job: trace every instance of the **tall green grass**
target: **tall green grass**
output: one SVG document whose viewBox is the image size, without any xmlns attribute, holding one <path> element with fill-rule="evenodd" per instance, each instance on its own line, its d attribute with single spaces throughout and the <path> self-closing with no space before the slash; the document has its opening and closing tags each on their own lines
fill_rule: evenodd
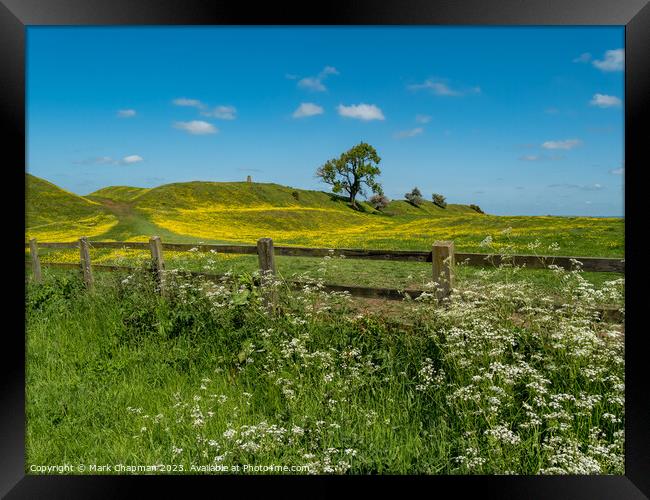
<svg viewBox="0 0 650 500">
<path fill-rule="evenodd" d="M 510 280 L 479 283 L 441 307 L 425 295 L 420 301 L 405 301 L 403 315 L 408 321 L 359 313 L 345 294 L 325 294 L 316 279 L 302 290 L 289 290 L 280 282 L 275 282 L 275 308 L 267 305 L 268 291 L 258 289 L 247 272 L 212 284 L 172 271 L 166 277 L 166 295 L 157 294 L 156 283 L 145 270 L 128 275 L 98 274 L 95 291 L 84 290 L 76 274 L 46 272 L 46 283 L 27 286 L 27 473 L 34 466 L 65 463 L 84 464 L 88 473 L 92 464 L 164 465 L 164 473 L 247 472 L 243 467 L 289 466 L 305 468 L 291 473 L 402 473 L 457 474 L 623 473 L 623 340 L 620 325 L 603 323 L 590 308 L 600 301 L 622 303 L 622 279 L 594 287 L 577 272 L 555 271 L 565 305 L 558 310 L 539 288 Z"/>
</svg>

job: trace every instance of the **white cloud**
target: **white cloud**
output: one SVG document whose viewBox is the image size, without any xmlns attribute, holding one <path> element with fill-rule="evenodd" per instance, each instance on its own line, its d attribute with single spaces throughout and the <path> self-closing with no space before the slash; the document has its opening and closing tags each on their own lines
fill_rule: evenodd
<svg viewBox="0 0 650 500">
<path fill-rule="evenodd" d="M 297 109 L 296 109 L 292 115 L 295 118 L 300 118 L 318 115 L 325 113 L 322 107 L 313 103 L 305 102 L 307 103 L 301 103 Z"/>
<path fill-rule="evenodd" d="M 193 107 L 199 109 L 205 109 L 206 106 L 200 101 L 195 99 L 191 99 L 182 97 L 182 98 L 173 99 L 172 103 L 178 106 Z"/>
<path fill-rule="evenodd" d="M 92 163 L 101 164 L 113 164 L 117 162 L 111 157 L 109 156 L 103 156 L 98 158 L 90 160 L 86 160 Z"/>
<path fill-rule="evenodd" d="M 341 104 L 336 108 L 340 116 L 363 120 L 363 121 L 378 120 L 384 120 L 385 118 L 380 108 L 375 105 L 362 104 L 346 106 Z"/>
<path fill-rule="evenodd" d="M 316 76 L 312 76 L 303 78 L 299 80 L 297 84 L 299 88 L 318 92 L 322 92 L 328 90 L 322 82 L 330 75 L 337 75 L 340 73 L 334 67 L 330 66 L 325 66 L 323 70 Z M 295 75 L 290 75 L 293 77 Z"/>
<path fill-rule="evenodd" d="M 582 141 L 578 139 L 566 139 L 568 140 L 552 141 L 547 141 L 542 144 L 542 147 L 546 149 L 558 149 L 569 150 L 574 148 L 582 144 Z"/>
<path fill-rule="evenodd" d="M 213 125 L 207 122 L 199 120 L 194 120 L 187 122 L 175 122 L 174 127 L 178 129 L 184 130 L 190 134 L 199 135 L 213 134 L 218 132 L 218 129 Z"/>
<path fill-rule="evenodd" d="M 186 107 L 192 107 L 198 109 L 201 115 L 226 120 L 235 120 L 237 111 L 234 106 L 224 105 L 220 105 L 210 109 L 206 104 L 199 100 L 182 97 L 172 100 L 174 105 Z"/>
<path fill-rule="evenodd" d="M 409 85 L 408 89 L 415 91 L 422 90 L 430 90 L 433 94 L 443 96 L 458 96 L 470 94 L 479 94 L 481 91 L 480 87 L 474 87 L 462 89 L 452 89 L 448 84 L 443 81 L 435 79 L 428 79 L 422 83 Z"/>
<path fill-rule="evenodd" d="M 128 155 L 130 156 L 125 156 L 120 162 L 120 163 L 125 164 L 131 164 L 141 162 L 144 160 L 142 156 L 136 155 Z"/>
<path fill-rule="evenodd" d="M 415 120 L 417 123 L 424 124 L 429 123 L 431 120 L 431 116 L 427 115 L 419 114 L 417 116 L 416 114 Z"/>
<path fill-rule="evenodd" d="M 83 160 L 73 162 L 78 165 L 125 165 L 132 164 L 144 161 L 144 158 L 139 155 L 129 155 L 124 157 L 120 160 L 115 159 L 110 156 L 105 156 L 93 158 L 90 158 Z"/>
<path fill-rule="evenodd" d="M 136 111 L 132 109 L 124 109 L 122 110 L 118 110 L 117 115 L 118 117 L 123 118 L 128 118 L 136 116 Z"/>
<path fill-rule="evenodd" d="M 597 183 L 586 185 L 573 184 L 565 183 L 559 184 L 552 184 L 547 186 L 550 188 L 577 189 L 585 191 L 599 191 L 605 188 L 601 184 Z"/>
<path fill-rule="evenodd" d="M 307 77 L 299 80 L 298 85 L 300 88 L 321 92 L 326 90 L 326 88 L 322 82 L 318 78 L 312 77 Z"/>
<path fill-rule="evenodd" d="M 622 167 L 614 169 L 613 169 L 609 171 L 610 174 L 615 175 L 623 175 L 624 173 L 624 168 Z"/>
<path fill-rule="evenodd" d="M 419 135 L 423 132 L 423 128 L 419 127 L 418 128 L 414 128 L 409 130 L 400 131 L 395 134 L 395 138 L 404 138 L 413 137 Z"/>
<path fill-rule="evenodd" d="M 457 91 L 451 89 L 447 84 L 440 82 L 435 82 L 427 79 L 424 83 L 418 84 L 409 85 L 409 90 L 415 90 L 430 89 L 433 93 L 437 95 L 454 96 L 461 95 L 461 93 Z"/>
<path fill-rule="evenodd" d="M 592 58 L 592 57 L 590 53 L 582 53 L 582 54 L 574 59 L 573 60 L 574 63 L 585 63 L 589 62 Z"/>
<path fill-rule="evenodd" d="M 551 115 L 557 114 L 559 113 L 559 109 L 555 107 L 550 107 L 546 109 L 545 108 L 544 113 L 549 114 L 553 114 Z"/>
<path fill-rule="evenodd" d="M 321 72 L 319 75 L 320 78 L 323 78 L 328 75 L 337 75 L 339 74 L 338 70 L 334 67 L 330 66 L 326 66 Z"/>
<path fill-rule="evenodd" d="M 203 116 L 207 116 L 214 117 L 218 119 L 229 120 L 235 120 L 237 111 L 234 106 L 230 106 L 220 105 L 209 111 L 204 111 L 201 113 Z"/>
<path fill-rule="evenodd" d="M 597 68 L 603 71 L 611 72 L 614 71 L 622 71 L 624 68 L 624 49 L 606 50 L 603 60 L 594 60 L 592 64 Z"/>
<path fill-rule="evenodd" d="M 614 107 L 620 106 L 622 102 L 620 98 L 613 96 L 597 93 L 595 93 L 589 105 L 596 106 L 601 108 Z"/>
<path fill-rule="evenodd" d="M 539 161 L 558 161 L 564 159 L 564 156 L 560 155 L 533 154 L 519 156 L 519 160 L 532 162 Z"/>
</svg>

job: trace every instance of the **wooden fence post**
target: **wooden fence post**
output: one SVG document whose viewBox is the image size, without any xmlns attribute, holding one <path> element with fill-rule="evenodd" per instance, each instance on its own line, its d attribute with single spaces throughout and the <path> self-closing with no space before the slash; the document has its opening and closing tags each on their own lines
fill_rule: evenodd
<svg viewBox="0 0 650 500">
<path fill-rule="evenodd" d="M 33 278 L 35 283 L 42 283 L 42 275 L 40 261 L 38 253 L 38 247 L 36 238 L 31 238 L 29 243 L 30 245 L 30 251 L 32 263 Z"/>
<path fill-rule="evenodd" d="M 262 288 L 266 286 L 267 282 L 275 276 L 276 272 L 276 268 L 274 255 L 273 240 L 270 238 L 260 238 L 257 242 L 257 248 L 258 258 L 261 275 L 261 280 L 260 284 Z M 274 291 L 269 293 L 265 293 L 265 300 L 267 305 L 274 307 L 278 298 Z"/>
<path fill-rule="evenodd" d="M 80 257 L 83 274 L 83 277 L 85 285 L 88 290 L 92 289 L 94 284 L 93 279 L 90 256 L 89 251 L 89 246 L 87 237 L 83 237 L 79 239 Z"/>
<path fill-rule="evenodd" d="M 152 236 L 149 241 L 150 248 L 153 265 L 153 272 L 159 287 L 160 292 L 163 296 L 165 292 L 164 273 L 164 267 L 165 269 L 161 240 L 159 236 Z"/>
<path fill-rule="evenodd" d="M 439 284 L 437 296 L 439 301 L 449 297 L 454 287 L 454 272 L 453 267 L 455 263 L 454 250 L 454 245 L 453 241 L 437 241 L 433 243 L 432 252 L 433 280 Z"/>
<path fill-rule="evenodd" d="M 270 238 L 260 238 L 257 243 L 257 250 L 260 270 L 264 273 L 269 273 L 275 275 L 276 271 L 276 268 L 274 256 L 273 240 Z"/>
</svg>

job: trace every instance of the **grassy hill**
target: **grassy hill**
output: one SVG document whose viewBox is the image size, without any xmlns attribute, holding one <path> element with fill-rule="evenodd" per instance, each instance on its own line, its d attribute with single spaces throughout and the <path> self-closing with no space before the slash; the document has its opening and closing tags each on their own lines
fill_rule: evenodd
<svg viewBox="0 0 650 500">
<path fill-rule="evenodd" d="M 344 198 L 325 192 L 299 189 L 270 183 L 224 182 L 189 182 L 168 184 L 149 189 L 124 186 L 107 187 L 83 197 L 69 193 L 44 180 L 28 175 L 28 233 L 42 240 L 69 241 L 85 234 L 95 239 L 144 241 L 155 233 L 168 242 L 229 242 L 254 243 L 259 237 L 272 237 L 277 244 L 335 247 L 426 249 L 437 239 L 454 240 L 459 251 L 486 251 L 479 243 L 488 235 L 495 238 L 497 248 L 509 245 L 518 253 L 549 253 L 549 244 L 557 242 L 563 255 L 622 256 L 624 247 L 624 220 L 615 218 L 491 216 L 479 214 L 465 205 L 449 204 L 444 210 L 427 201 L 420 207 L 416 207 L 403 200 L 393 200 L 383 212 L 378 212 L 366 203 L 360 203 L 360 210 L 353 210 Z"/>
<path fill-rule="evenodd" d="M 420 206 L 415 206 L 405 200 L 392 200 L 383 212 L 389 215 L 431 216 L 468 215 L 477 215 L 476 211 L 472 209 L 467 205 L 459 204 L 449 204 L 443 209 L 429 201 L 424 200 Z"/>
<path fill-rule="evenodd" d="M 89 194 L 84 197 L 93 200 L 104 200 L 127 201 L 131 201 L 145 192 L 150 190 L 147 188 L 143 188 L 127 186 L 109 186 L 111 187 L 106 187 Z"/>
<path fill-rule="evenodd" d="M 104 233 L 112 226 L 117 223 L 117 218 L 102 204 L 85 198 L 64 190 L 45 180 L 26 173 L 26 232 L 28 237 L 36 236 L 40 239 L 54 241 L 66 238 L 73 230 L 78 237 L 83 235 L 92 236 Z"/>
<path fill-rule="evenodd" d="M 298 209 L 340 210 L 349 213 L 350 207 L 347 198 L 330 193 L 319 191 L 298 189 L 273 183 L 221 182 L 212 182 L 195 181 L 191 182 L 169 184 L 150 189 L 138 188 L 131 188 L 123 186 L 105 188 L 88 196 L 101 196 L 117 200 L 136 200 L 138 207 L 152 209 L 199 209 L 206 208 L 244 209 L 268 207 Z M 382 213 L 389 215 L 418 215 L 423 216 L 434 215 L 439 216 L 469 214 L 477 214 L 467 205 L 449 204 L 444 210 L 426 199 L 421 206 L 417 207 L 404 200 L 392 200 Z M 361 212 L 379 214 L 369 203 L 359 202 Z"/>
<path fill-rule="evenodd" d="M 210 208 L 241 209 L 266 207 L 285 208 L 308 208 L 348 210 L 347 204 L 343 198 L 322 192 L 298 189 L 271 183 L 225 182 L 208 182 L 194 181 L 190 182 L 168 184 L 151 189 L 137 197 L 137 203 L 139 207 L 151 209 L 199 209 Z"/>
<path fill-rule="evenodd" d="M 365 246 L 361 240 L 365 237 L 382 234 L 389 240 L 394 240 L 391 234 L 399 224 L 425 217 L 438 217 L 458 215 L 479 216 L 476 212 L 464 205 L 451 205 L 446 209 L 442 209 L 429 202 L 424 202 L 421 207 L 416 207 L 404 201 L 394 200 L 383 212 L 379 212 L 364 202 L 360 202 L 360 210 L 352 210 L 346 198 L 325 192 L 297 189 L 276 184 L 237 182 L 226 183 L 204 182 L 172 183 L 151 189 L 135 197 L 133 207 L 158 226 L 180 235 L 193 235 L 203 239 L 215 239 L 219 241 L 232 241 L 251 242 L 264 235 L 286 244 L 301 244 L 335 246 Z"/>
</svg>

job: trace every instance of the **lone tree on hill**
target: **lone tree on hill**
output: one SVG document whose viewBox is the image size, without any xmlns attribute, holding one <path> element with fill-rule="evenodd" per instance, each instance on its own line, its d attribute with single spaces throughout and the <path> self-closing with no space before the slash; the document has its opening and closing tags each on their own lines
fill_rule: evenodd
<svg viewBox="0 0 650 500">
<path fill-rule="evenodd" d="M 381 171 L 377 166 L 381 160 L 376 151 L 371 145 L 362 142 L 336 158 L 328 161 L 316 170 L 316 174 L 322 181 L 333 186 L 333 193 L 347 192 L 352 208 L 357 208 L 356 201 L 357 195 L 365 196 L 363 185 L 365 184 L 374 194 L 383 194 L 382 186 L 376 181 L 376 176 L 380 175 Z"/>
<path fill-rule="evenodd" d="M 411 192 L 405 194 L 405 197 L 408 202 L 417 207 L 418 207 L 422 204 L 424 200 L 420 191 L 417 187 L 414 187 L 411 191 Z"/>
<path fill-rule="evenodd" d="M 446 208 L 447 204 L 446 199 L 443 195 L 435 193 L 432 194 L 432 199 L 433 203 L 441 208 Z"/>
</svg>

